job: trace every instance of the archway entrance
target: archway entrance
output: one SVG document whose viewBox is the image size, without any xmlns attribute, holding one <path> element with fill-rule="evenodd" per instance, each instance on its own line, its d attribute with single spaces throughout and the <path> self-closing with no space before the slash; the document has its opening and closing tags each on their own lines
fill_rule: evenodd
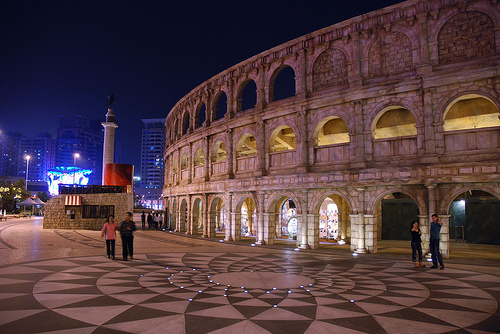
<svg viewBox="0 0 500 334">
<path fill-rule="evenodd" d="M 189 219 L 188 218 L 188 207 L 187 203 L 185 199 L 184 198 L 181 202 L 179 212 L 180 210 L 179 224 L 178 228 L 178 232 L 185 232 L 189 230 L 188 223 Z"/>
<path fill-rule="evenodd" d="M 252 198 L 248 197 L 244 201 L 241 206 L 241 236 L 255 236 L 256 234 L 255 226 L 254 222 L 256 221 L 255 216 L 256 218 L 256 208 L 255 203 Z"/>
<path fill-rule="evenodd" d="M 194 201 L 192 209 L 193 210 L 192 215 L 192 231 L 191 231 L 193 235 L 199 234 L 203 234 L 203 205 L 202 201 L 198 198 Z"/>
<path fill-rule="evenodd" d="M 378 232 L 378 240 L 411 240 L 410 225 L 413 220 L 418 220 L 419 212 L 418 206 L 410 196 L 400 192 L 395 192 L 385 196 L 382 200 L 378 208 L 378 212 L 377 216 L 382 218 L 378 220 Z"/>
<path fill-rule="evenodd" d="M 298 228 L 297 210 L 296 206 L 294 202 L 291 198 L 284 197 L 277 201 L 277 212 L 278 212 L 276 228 L 276 237 L 284 239 L 290 239 L 297 240 Z"/>
<path fill-rule="evenodd" d="M 225 233 L 228 226 L 226 226 L 227 219 L 226 218 L 226 211 L 224 203 L 220 197 L 216 197 L 212 202 L 210 207 L 209 224 L 209 237 L 215 237 L 217 232 L 221 233 Z"/>
<path fill-rule="evenodd" d="M 500 214 L 500 199 L 487 192 L 476 190 L 470 190 L 459 195 L 454 199 L 449 208 L 450 222 L 450 239 L 461 240 L 465 242 L 476 244 L 493 244 L 500 245 L 500 224 L 499 220 Z"/>
<path fill-rule="evenodd" d="M 337 243 L 341 244 L 350 243 L 350 208 L 346 200 L 341 196 L 333 194 L 325 198 L 322 202 L 319 208 L 319 219 L 318 223 L 319 231 L 319 242 L 325 244 Z"/>
</svg>

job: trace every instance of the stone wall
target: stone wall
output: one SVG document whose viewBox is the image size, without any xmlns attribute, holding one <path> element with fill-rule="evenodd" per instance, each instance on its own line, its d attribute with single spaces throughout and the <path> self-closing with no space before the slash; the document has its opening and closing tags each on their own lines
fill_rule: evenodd
<svg viewBox="0 0 500 334">
<path fill-rule="evenodd" d="M 115 205 L 115 219 L 118 223 L 123 220 L 126 212 L 133 212 L 133 194 L 127 193 L 105 193 L 101 194 L 85 194 L 77 195 L 82 197 L 82 206 L 64 206 L 66 195 L 55 196 L 46 203 L 45 208 L 45 212 L 43 224 L 43 229 L 77 229 L 100 230 L 105 222 L 106 218 L 83 218 L 82 213 L 83 205 Z M 71 220 L 71 215 L 66 213 L 69 210 L 74 210 L 75 218 Z"/>
</svg>

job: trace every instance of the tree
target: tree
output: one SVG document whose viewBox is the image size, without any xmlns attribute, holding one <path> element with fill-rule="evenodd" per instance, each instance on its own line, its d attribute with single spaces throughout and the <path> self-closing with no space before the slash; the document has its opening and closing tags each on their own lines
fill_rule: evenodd
<svg viewBox="0 0 500 334">
<path fill-rule="evenodd" d="M 25 183 L 23 179 L 19 179 L 18 181 L 14 182 L 10 179 L 4 176 L 0 177 L 0 208 L 7 211 L 12 212 L 16 210 L 15 204 L 20 201 L 25 199 L 30 196 L 29 192 L 25 190 Z"/>
<path fill-rule="evenodd" d="M 37 196 L 41 201 L 46 202 L 51 198 L 50 195 L 47 194 L 47 192 L 39 192 L 38 191 Z"/>
</svg>

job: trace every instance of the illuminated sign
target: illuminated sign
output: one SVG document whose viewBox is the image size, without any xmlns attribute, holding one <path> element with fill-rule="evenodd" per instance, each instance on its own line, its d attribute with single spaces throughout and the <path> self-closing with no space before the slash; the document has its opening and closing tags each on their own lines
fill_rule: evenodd
<svg viewBox="0 0 500 334">
<path fill-rule="evenodd" d="M 52 196 L 58 195 L 59 185 L 64 184 L 88 185 L 90 176 L 93 171 L 91 170 L 74 167 L 57 167 L 47 172 L 48 176 L 49 191 Z"/>
</svg>

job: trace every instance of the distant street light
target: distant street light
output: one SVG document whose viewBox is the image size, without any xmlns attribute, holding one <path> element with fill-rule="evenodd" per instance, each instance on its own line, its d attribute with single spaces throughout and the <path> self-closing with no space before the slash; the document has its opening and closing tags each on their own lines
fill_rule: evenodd
<svg viewBox="0 0 500 334">
<path fill-rule="evenodd" d="M 30 157 L 31 159 L 30 155 L 26 155 L 25 158 L 27 162 L 25 163 L 27 164 L 26 169 L 26 183 L 25 185 L 27 191 L 28 189 L 28 172 Z"/>
<path fill-rule="evenodd" d="M 76 172 L 76 163 L 77 157 L 78 159 L 80 157 L 79 153 L 74 153 L 74 169 L 73 184 L 75 184 Z"/>
</svg>

